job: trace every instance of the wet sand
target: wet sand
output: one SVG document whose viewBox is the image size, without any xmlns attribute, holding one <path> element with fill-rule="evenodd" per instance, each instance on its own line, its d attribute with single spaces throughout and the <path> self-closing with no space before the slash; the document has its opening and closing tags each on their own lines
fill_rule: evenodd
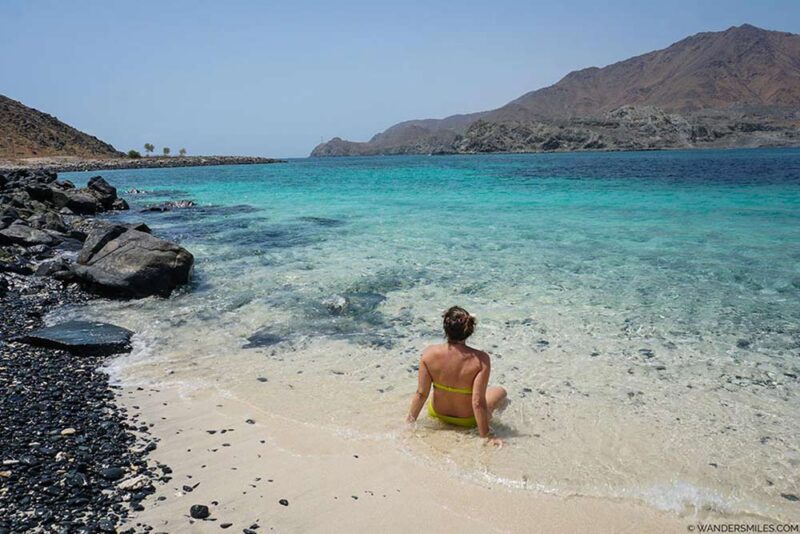
<svg viewBox="0 0 800 534">
<path fill-rule="evenodd" d="M 654 510 L 635 502 L 578 497 L 565 498 L 459 480 L 436 466 L 427 465 L 382 442 L 343 436 L 331 431 L 285 418 L 210 390 L 194 390 L 185 395 L 177 387 L 124 389 L 118 401 L 152 425 L 151 433 L 161 440 L 151 457 L 172 467 L 174 478 L 149 498 L 144 511 L 132 518 L 131 527 L 139 522 L 153 526 L 155 532 L 214 532 L 228 522 L 233 533 L 258 524 L 262 532 L 428 531 L 437 532 L 685 532 L 690 519 Z M 195 504 L 208 505 L 211 517 L 204 520 L 191 520 L 188 509 Z"/>
</svg>

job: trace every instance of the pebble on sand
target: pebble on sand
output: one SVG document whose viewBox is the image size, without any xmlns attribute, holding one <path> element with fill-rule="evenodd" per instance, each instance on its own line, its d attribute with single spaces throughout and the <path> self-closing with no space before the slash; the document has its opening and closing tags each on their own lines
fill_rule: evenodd
<svg viewBox="0 0 800 534">
<path fill-rule="evenodd" d="M 205 519 L 209 517 L 210 514 L 208 506 L 196 504 L 191 506 L 190 511 L 190 516 L 195 519 Z"/>
</svg>

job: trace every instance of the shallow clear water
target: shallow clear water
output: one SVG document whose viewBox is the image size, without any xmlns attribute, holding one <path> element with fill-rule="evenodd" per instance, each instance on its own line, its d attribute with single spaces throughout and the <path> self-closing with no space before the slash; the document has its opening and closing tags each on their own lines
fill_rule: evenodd
<svg viewBox="0 0 800 534">
<path fill-rule="evenodd" d="M 100 301 L 66 313 L 97 316 L 137 331 L 134 353 L 115 362 L 114 369 L 126 381 L 209 384 L 297 419 L 369 439 L 385 440 L 417 459 L 464 477 L 554 493 L 638 498 L 663 509 L 686 513 L 708 509 L 726 512 L 752 512 L 779 519 L 800 518 L 800 506 L 780 495 L 800 493 L 800 149 L 639 153 L 356 158 L 291 161 L 287 164 L 103 172 L 135 208 L 122 219 L 143 220 L 159 235 L 180 241 L 196 255 L 193 286 L 166 299 L 120 302 Z M 507 386 L 512 403 L 495 424 L 510 446 L 489 452 L 464 432 L 443 432 L 425 417 L 411 433 L 400 425 L 415 384 L 415 364 L 424 345 L 439 341 L 440 311 L 457 302 L 480 318 L 473 344 L 494 355 L 493 382 Z M 138 214 L 137 208 L 163 199 L 195 199 L 202 208 Z M 72 173 L 64 176 L 79 183 L 95 173 Z M 152 194 L 125 195 L 132 186 Z M 342 311 L 335 306 L 343 297 L 350 304 Z M 253 379 L 269 376 L 269 388 Z"/>
</svg>

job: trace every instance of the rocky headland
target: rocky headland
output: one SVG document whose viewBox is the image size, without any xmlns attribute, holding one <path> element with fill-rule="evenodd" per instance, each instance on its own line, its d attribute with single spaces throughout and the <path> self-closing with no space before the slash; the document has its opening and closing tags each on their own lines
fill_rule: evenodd
<svg viewBox="0 0 800 534">
<path fill-rule="evenodd" d="M 666 48 L 634 57 L 600 68 L 592 67 L 572 72 L 553 85 L 532 91 L 496 109 L 435 119 L 410 120 L 394 125 L 365 142 L 348 141 L 337 137 L 315 147 L 311 156 L 360 156 L 384 154 L 465 154 L 503 152 L 530 152 L 646 150 L 698 148 L 765 147 L 800 146 L 800 75 L 796 58 L 800 56 L 800 35 L 765 30 L 746 24 L 719 32 L 704 32 L 686 38 Z"/>
<path fill-rule="evenodd" d="M 21 170 L 43 170 L 57 172 L 126 169 L 232 165 L 268 164 L 283 162 L 279 159 L 249 156 L 164 156 L 130 157 L 108 143 L 63 122 L 51 115 L 27 106 L 16 100 L 0 95 L 0 173 Z"/>
<path fill-rule="evenodd" d="M 154 237 L 145 224 L 116 225 L 102 219 L 105 213 L 128 209 L 127 203 L 118 196 L 115 188 L 99 176 L 90 179 L 86 188 L 78 188 L 49 171 L 23 170 L 0 174 L 0 303 L 3 319 L 0 329 L 0 432 L 0 533 L 48 531 L 60 532 L 117 532 L 131 512 L 143 510 L 142 501 L 170 478 L 171 469 L 149 457 L 158 446 L 140 415 L 119 407 L 109 377 L 97 369 L 109 355 L 129 351 L 132 331 L 98 322 L 70 321 L 45 327 L 45 315 L 64 305 L 80 305 L 98 295 L 114 298 L 166 296 L 189 280 L 193 262 L 193 255 L 175 243 Z M 125 532 L 151 530 L 147 525 L 136 525 Z"/>
</svg>

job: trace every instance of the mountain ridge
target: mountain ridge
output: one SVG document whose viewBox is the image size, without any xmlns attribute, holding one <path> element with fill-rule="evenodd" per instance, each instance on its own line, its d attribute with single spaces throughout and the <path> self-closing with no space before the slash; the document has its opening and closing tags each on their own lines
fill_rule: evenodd
<svg viewBox="0 0 800 534">
<path fill-rule="evenodd" d="M 59 156 L 73 156 L 93 158 L 111 158 L 122 157 L 123 154 L 110 145 L 65 123 L 50 115 L 25 105 L 4 95 L 0 95 L 0 158 L 17 158 Z"/>
<path fill-rule="evenodd" d="M 746 24 L 718 32 L 700 32 L 663 48 L 600 67 L 590 67 L 570 72 L 555 84 L 529 92 L 496 109 L 435 119 L 422 119 L 401 122 L 374 136 L 368 142 L 354 142 L 336 138 L 317 146 L 310 155 L 320 156 L 428 153 L 513 152 L 560 150 L 614 150 L 717 146 L 780 146 L 800 144 L 796 107 L 800 106 L 800 35 L 766 30 Z M 685 124 L 677 132 L 675 122 Z M 625 129 L 625 136 L 615 135 Z M 615 110 L 628 109 L 615 115 Z"/>
</svg>

